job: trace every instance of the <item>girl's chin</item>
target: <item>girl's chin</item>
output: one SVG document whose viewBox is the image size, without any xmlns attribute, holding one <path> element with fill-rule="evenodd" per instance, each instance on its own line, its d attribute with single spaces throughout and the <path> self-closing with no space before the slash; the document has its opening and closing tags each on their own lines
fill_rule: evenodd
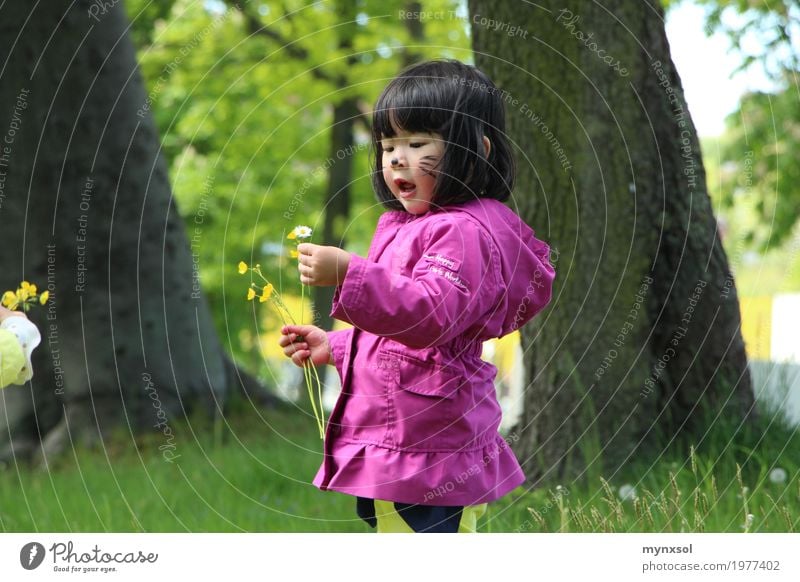
<svg viewBox="0 0 800 582">
<path fill-rule="evenodd" d="M 430 208 L 430 203 L 424 200 L 416 199 L 410 199 L 398 198 L 405 210 L 411 214 L 417 215 L 426 213 Z"/>
</svg>

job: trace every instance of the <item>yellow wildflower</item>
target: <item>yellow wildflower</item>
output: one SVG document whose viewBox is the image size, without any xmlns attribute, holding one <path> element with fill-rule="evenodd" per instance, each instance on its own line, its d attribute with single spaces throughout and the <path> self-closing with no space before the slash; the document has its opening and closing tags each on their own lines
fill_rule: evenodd
<svg viewBox="0 0 800 582">
<path fill-rule="evenodd" d="M 16 291 L 5 291 L 0 302 L 9 309 L 14 310 L 21 309 L 27 312 L 30 308 L 38 302 L 43 305 L 49 297 L 49 293 L 46 291 L 39 296 L 37 286 L 26 281 L 22 281 Z"/>
<path fill-rule="evenodd" d="M 250 301 L 254 299 L 256 295 L 256 293 L 255 291 L 252 287 L 248 289 L 247 300 Z"/>
<path fill-rule="evenodd" d="M 239 261 L 241 262 L 238 265 L 238 273 L 240 274 L 244 274 L 247 272 L 248 268 L 247 264 L 243 261 Z"/>
<path fill-rule="evenodd" d="M 15 309 L 18 303 L 18 299 L 16 294 L 11 291 L 6 291 L 2 297 L 2 304 L 6 307 L 10 309 Z"/>
</svg>

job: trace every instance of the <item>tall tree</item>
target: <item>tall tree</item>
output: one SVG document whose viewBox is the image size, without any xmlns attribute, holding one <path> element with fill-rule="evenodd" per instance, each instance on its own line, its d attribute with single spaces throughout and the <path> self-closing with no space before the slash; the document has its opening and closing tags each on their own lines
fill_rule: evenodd
<svg viewBox="0 0 800 582">
<path fill-rule="evenodd" d="M 3 184 L 6 196 L 1 207 L 0 285 L 10 289 L 24 277 L 51 291 L 48 305 L 32 315 L 45 337 L 36 354 L 34 379 L 26 387 L 3 390 L 0 405 L 0 457 L 36 451 L 41 437 L 48 452 L 76 442 L 96 440 L 115 428 L 148 429 L 164 433 L 166 459 L 176 448 L 171 422 L 196 407 L 218 412 L 235 387 L 248 378 L 236 375 L 217 338 L 182 222 L 173 202 L 155 125 L 146 107 L 148 100 L 128 35 L 129 24 L 121 3 L 61 0 L 45 4 L 7 3 L 0 7 L 0 33 L 4 60 L 0 69 L 1 130 L 12 139 L 7 145 Z"/>
<path fill-rule="evenodd" d="M 507 106 L 510 136 L 517 148 L 518 180 L 514 202 L 524 217 L 552 246 L 557 275 L 553 304 L 521 332 L 528 378 L 517 447 L 530 479 L 558 479 L 574 475 L 603 460 L 610 471 L 645 446 L 655 453 L 680 434 L 701 442 L 709 421 L 746 417 L 753 404 L 735 286 L 712 214 L 697 136 L 670 53 L 659 1 L 590 3 L 469 0 L 476 63 L 498 83 Z"/>
</svg>

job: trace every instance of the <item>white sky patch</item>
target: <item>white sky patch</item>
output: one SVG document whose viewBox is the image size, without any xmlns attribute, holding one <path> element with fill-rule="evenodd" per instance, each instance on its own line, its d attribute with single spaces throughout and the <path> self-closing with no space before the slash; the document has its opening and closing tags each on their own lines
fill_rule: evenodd
<svg viewBox="0 0 800 582">
<path fill-rule="evenodd" d="M 684 1 L 667 13 L 666 30 L 673 60 L 680 75 L 691 115 L 700 136 L 716 136 L 723 133 L 725 117 L 736 110 L 741 96 L 751 90 L 769 90 L 775 85 L 768 80 L 761 67 L 757 65 L 732 77 L 734 70 L 741 64 L 741 56 L 734 50 L 729 51 L 730 42 L 724 33 L 716 33 L 709 37 L 704 33 L 705 10 L 692 2 Z"/>
</svg>

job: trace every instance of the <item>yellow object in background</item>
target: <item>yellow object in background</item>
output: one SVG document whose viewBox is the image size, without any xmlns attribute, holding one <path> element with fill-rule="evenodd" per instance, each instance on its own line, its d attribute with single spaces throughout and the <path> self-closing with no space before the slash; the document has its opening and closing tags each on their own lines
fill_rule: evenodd
<svg viewBox="0 0 800 582">
<path fill-rule="evenodd" d="M 5 329 L 0 329 L 0 388 L 4 388 L 12 383 L 16 383 L 21 369 L 25 366 L 26 358 L 23 350 L 16 335 Z"/>
<path fill-rule="evenodd" d="M 278 342 L 281 336 L 280 330 L 284 323 L 278 314 L 272 309 L 262 311 L 262 332 L 259 336 L 262 355 L 269 360 L 280 362 L 288 361 L 284 355 L 283 351 Z M 292 295 L 282 295 L 282 300 L 291 316 L 297 322 L 313 323 L 314 315 L 313 305 L 307 297 L 305 301 L 301 301 L 301 297 Z M 333 329 L 339 329 L 339 325 L 335 325 Z"/>
<path fill-rule="evenodd" d="M 748 358 L 755 360 L 770 360 L 771 352 L 772 319 L 773 313 L 773 297 L 768 296 L 760 297 L 739 297 L 741 311 L 742 331 Z"/>
</svg>

